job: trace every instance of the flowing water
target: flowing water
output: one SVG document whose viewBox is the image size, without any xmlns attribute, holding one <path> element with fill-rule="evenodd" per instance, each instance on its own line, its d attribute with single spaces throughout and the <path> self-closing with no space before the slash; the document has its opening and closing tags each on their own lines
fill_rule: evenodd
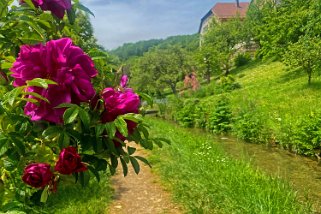
<svg viewBox="0 0 321 214">
<path fill-rule="evenodd" d="M 232 137 L 216 137 L 215 139 L 224 149 L 227 153 L 236 158 L 249 160 L 255 166 L 269 174 L 284 179 L 292 185 L 293 189 L 297 191 L 299 198 L 303 201 L 311 203 L 315 213 L 321 213 L 321 164 L 314 160 L 305 157 L 299 156 L 284 150 L 274 147 L 263 145 L 250 144 L 239 141 Z"/>
</svg>

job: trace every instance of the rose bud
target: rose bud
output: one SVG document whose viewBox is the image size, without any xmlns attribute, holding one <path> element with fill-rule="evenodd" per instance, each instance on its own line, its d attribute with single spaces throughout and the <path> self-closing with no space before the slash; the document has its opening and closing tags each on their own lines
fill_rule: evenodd
<svg viewBox="0 0 321 214">
<path fill-rule="evenodd" d="M 53 174 L 50 169 L 50 165 L 45 163 L 35 163 L 28 165 L 24 170 L 23 177 L 22 175 L 22 180 L 27 184 L 33 187 L 38 188 L 43 188 L 47 185 L 48 185 L 51 180 L 53 176 Z"/>
<path fill-rule="evenodd" d="M 71 146 L 62 150 L 59 156 L 59 158 L 56 164 L 55 169 L 57 171 L 62 174 L 66 174 L 65 175 L 74 173 L 79 172 L 85 171 L 88 169 L 87 168 L 84 163 L 81 162 L 81 158 L 79 154 L 77 152 L 75 147 L 71 147 Z"/>
</svg>

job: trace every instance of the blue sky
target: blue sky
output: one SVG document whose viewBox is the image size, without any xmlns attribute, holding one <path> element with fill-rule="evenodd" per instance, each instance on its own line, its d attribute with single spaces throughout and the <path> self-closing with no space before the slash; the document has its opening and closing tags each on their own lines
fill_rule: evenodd
<svg viewBox="0 0 321 214">
<path fill-rule="evenodd" d="M 151 39 L 165 38 L 169 36 L 188 34 L 192 34 L 197 32 L 200 23 L 200 19 L 214 6 L 216 2 L 235 2 L 235 0 L 81 0 L 82 3 L 95 13 L 95 17 L 90 18 L 94 28 L 96 37 L 101 45 L 108 49 L 113 49 L 125 43 Z M 244 1 L 248 0 L 240 0 Z"/>
</svg>

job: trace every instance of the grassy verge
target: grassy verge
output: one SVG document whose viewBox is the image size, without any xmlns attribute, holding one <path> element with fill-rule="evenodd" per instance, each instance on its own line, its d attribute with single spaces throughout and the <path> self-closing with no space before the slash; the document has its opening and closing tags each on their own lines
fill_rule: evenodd
<svg viewBox="0 0 321 214">
<path fill-rule="evenodd" d="M 172 145 L 159 149 L 155 149 L 151 158 L 152 163 L 164 181 L 172 191 L 175 199 L 179 202 L 183 204 L 188 213 L 195 213 L 199 214 L 204 213 L 269 213 L 273 214 L 282 213 L 311 213 L 308 207 L 299 203 L 295 193 L 288 184 L 276 178 L 270 177 L 259 171 L 253 169 L 250 164 L 227 157 L 222 148 L 218 145 L 213 143 L 212 135 L 190 133 L 191 131 L 177 126 L 161 120 L 150 118 L 149 122 L 152 127 L 153 134 L 157 136 L 165 136 L 172 141 Z"/>
<path fill-rule="evenodd" d="M 51 213 L 64 214 L 81 213 L 92 214 L 101 213 L 105 213 L 111 200 L 112 192 L 110 185 L 110 177 L 106 175 L 102 175 L 99 183 L 93 179 L 87 188 L 82 188 L 79 184 L 62 185 L 58 187 L 58 191 L 54 194 L 49 197 L 46 206 L 41 210 L 44 212 Z"/>
</svg>

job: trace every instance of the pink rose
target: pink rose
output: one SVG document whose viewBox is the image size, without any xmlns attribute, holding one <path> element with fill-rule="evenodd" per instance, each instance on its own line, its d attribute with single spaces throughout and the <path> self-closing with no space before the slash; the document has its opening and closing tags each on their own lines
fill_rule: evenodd
<svg viewBox="0 0 321 214">
<path fill-rule="evenodd" d="M 20 50 L 19 56 L 11 69 L 12 75 L 15 79 L 13 83 L 14 86 L 22 86 L 26 84 L 26 81 L 38 78 L 49 79 L 55 81 L 58 85 L 51 85 L 46 89 L 35 87 L 29 87 L 28 91 L 37 93 L 48 99 L 49 103 L 40 100 L 38 105 L 28 102 L 25 107 L 25 114 L 31 116 L 31 120 L 45 120 L 56 123 L 62 123 L 62 116 L 64 112 L 64 109 L 57 109 L 56 106 L 62 103 L 73 103 L 78 104 L 81 102 L 88 102 L 93 98 L 96 93 L 90 80 L 97 75 L 97 71 L 94 67 L 93 62 L 89 56 L 84 53 L 82 49 L 72 44 L 72 41 L 69 37 L 56 40 L 51 40 L 44 45 L 40 44 L 32 46 L 28 45 L 23 45 Z M 32 96 L 28 96 L 27 98 L 38 99 Z"/>
<path fill-rule="evenodd" d="M 57 171 L 62 174 L 68 174 L 85 171 L 87 170 L 87 168 L 84 163 L 81 162 L 81 158 L 79 154 L 77 152 L 76 148 L 71 146 L 62 150 L 59 156 L 59 158 L 56 164 L 55 169 Z"/>
<path fill-rule="evenodd" d="M 23 177 L 22 175 L 22 180 L 27 184 L 33 187 L 38 188 L 43 188 L 47 185 L 49 184 L 53 177 L 53 174 L 50 169 L 50 165 L 45 163 L 35 163 L 27 166 L 24 170 Z"/>
<path fill-rule="evenodd" d="M 102 97 L 104 101 L 105 110 L 102 116 L 102 122 L 104 123 L 114 121 L 119 115 L 123 115 L 129 113 L 138 113 L 140 102 L 139 96 L 132 91 L 132 89 L 128 88 L 123 91 L 116 91 L 115 89 L 111 88 L 105 88 L 102 93 Z"/>
<path fill-rule="evenodd" d="M 102 97 L 104 101 L 105 110 L 102 115 L 102 122 L 105 123 L 113 121 L 120 115 L 123 115 L 129 113 L 138 113 L 139 109 L 140 101 L 139 96 L 132 91 L 132 89 L 128 88 L 127 88 L 123 91 L 117 91 L 112 88 L 105 88 L 102 93 Z M 126 120 L 128 132 L 129 135 L 133 133 L 137 125 L 136 123 L 132 121 Z M 126 139 L 118 130 L 116 133 L 116 137 L 123 141 Z M 115 141 L 114 142 L 116 146 L 120 146 L 120 142 Z"/>
<path fill-rule="evenodd" d="M 70 10 L 72 6 L 71 4 L 71 0 L 32 0 L 32 1 L 35 6 L 35 7 L 39 7 L 44 11 L 50 11 L 56 16 L 61 19 L 63 18 L 66 10 Z M 20 5 L 21 4 L 25 2 L 22 0 L 19 1 Z"/>
</svg>

